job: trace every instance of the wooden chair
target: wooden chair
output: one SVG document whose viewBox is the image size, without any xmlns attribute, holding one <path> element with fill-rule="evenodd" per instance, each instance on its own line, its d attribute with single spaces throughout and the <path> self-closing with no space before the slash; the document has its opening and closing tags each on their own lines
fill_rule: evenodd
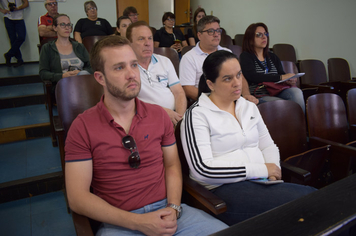
<svg viewBox="0 0 356 236">
<path fill-rule="evenodd" d="M 243 40 L 244 34 L 236 34 L 234 37 L 234 44 L 242 47 L 243 45 Z"/>
<path fill-rule="evenodd" d="M 154 53 L 168 57 L 171 61 L 174 66 L 175 69 L 178 76 L 179 76 L 179 56 L 176 50 L 173 49 L 169 47 L 155 47 L 154 49 Z"/>
<path fill-rule="evenodd" d="M 88 36 L 83 38 L 82 41 L 83 44 L 89 53 L 96 42 L 103 38 L 108 37 L 108 36 L 104 35 L 106 36 Z"/>
<path fill-rule="evenodd" d="M 328 63 L 328 67 L 329 81 L 331 82 L 338 81 L 342 81 L 346 82 L 349 81 L 356 80 L 356 78 L 353 78 L 351 77 L 350 68 L 348 63 L 345 59 L 341 58 L 329 58 L 327 62 Z"/>
<path fill-rule="evenodd" d="M 347 116 L 345 106 L 340 96 L 330 93 L 323 93 L 321 94 L 317 94 L 309 97 L 306 104 L 306 109 L 309 137 L 312 141 L 315 137 L 319 139 L 317 143 L 313 143 L 315 148 L 326 143 L 347 144 L 353 141 L 354 136 L 352 130 L 348 128 Z M 350 155 L 340 155 L 339 159 L 335 159 L 333 164 L 335 180 L 345 177 L 345 173 L 350 173 L 350 169 L 355 169 L 350 163 L 354 162 L 355 158 L 355 154 L 350 152 Z M 337 168 L 338 165 L 341 168 Z"/>
<path fill-rule="evenodd" d="M 300 72 L 305 72 L 305 75 L 301 77 L 301 88 L 312 87 L 319 87 L 320 92 L 333 93 L 340 95 L 344 102 L 346 103 L 346 94 L 349 89 L 356 88 L 356 83 L 339 81 L 327 81 L 327 76 L 325 67 L 322 61 L 318 60 L 314 60 L 310 59 L 311 60 L 302 60 L 300 63 Z"/>
<path fill-rule="evenodd" d="M 350 127 L 350 129 L 356 129 L 353 127 L 356 127 L 356 88 L 352 89 L 347 92 L 347 103 L 348 119 Z"/>
<path fill-rule="evenodd" d="M 348 147 L 344 145 L 332 143 L 322 143 L 319 138 L 312 137 L 312 141 L 308 142 L 306 127 L 305 117 L 303 112 L 299 105 L 292 101 L 282 100 L 277 100 L 258 105 L 259 110 L 272 138 L 280 150 L 280 154 L 283 177 L 287 182 L 291 182 L 310 185 L 315 187 L 320 188 L 348 175 L 347 169 L 348 165 L 343 165 L 339 169 L 338 162 L 339 157 L 351 154 L 356 156 L 356 149 Z M 309 179 L 295 178 L 298 176 L 286 174 L 285 163 L 312 173 Z M 317 145 L 312 145 L 312 143 L 318 142 Z M 337 177 L 338 171 L 342 173 Z M 336 165 L 335 167 L 330 164 Z"/>
<path fill-rule="evenodd" d="M 194 47 L 196 46 L 186 46 L 185 48 L 184 46 L 181 52 L 181 56 L 183 57 L 183 55 Z"/>
<path fill-rule="evenodd" d="M 220 214 L 226 211 L 226 203 L 221 199 L 201 185 L 189 177 L 189 167 L 187 162 L 185 156 L 182 145 L 180 135 L 180 128 L 182 120 L 178 122 L 178 123 L 175 129 L 175 134 L 177 147 L 180 160 L 182 168 L 183 182 L 183 188 L 185 192 L 182 199 L 188 204 L 192 205 L 205 211 L 209 213 L 216 215 Z"/>
<path fill-rule="evenodd" d="M 225 34 L 222 33 L 221 36 L 220 46 L 224 47 L 228 47 L 229 45 L 233 45 L 232 39 L 229 35 Z"/>
<path fill-rule="evenodd" d="M 297 63 L 296 54 L 295 50 L 293 46 L 289 44 L 284 44 L 280 43 L 282 44 L 274 44 L 273 47 L 273 53 L 274 53 L 278 56 L 281 61 L 291 61 L 295 63 Z"/>
<path fill-rule="evenodd" d="M 229 48 L 232 52 L 233 53 L 239 58 L 242 51 L 242 47 L 238 45 L 236 45 L 230 44 L 232 45 L 228 45 L 227 48 Z"/>
<path fill-rule="evenodd" d="M 58 114 L 60 119 L 60 126 L 56 127 L 58 138 L 63 174 L 64 177 L 65 173 L 65 159 L 64 146 L 67 133 L 73 120 L 81 113 L 98 103 L 103 93 L 103 88 L 95 79 L 93 75 L 81 75 L 77 76 L 74 76 L 61 79 L 56 86 L 56 97 L 58 110 Z M 94 235 L 92 228 L 96 231 L 100 223 L 98 222 L 90 220 L 86 217 L 79 215 L 72 211 L 72 216 L 77 235 Z"/>
</svg>

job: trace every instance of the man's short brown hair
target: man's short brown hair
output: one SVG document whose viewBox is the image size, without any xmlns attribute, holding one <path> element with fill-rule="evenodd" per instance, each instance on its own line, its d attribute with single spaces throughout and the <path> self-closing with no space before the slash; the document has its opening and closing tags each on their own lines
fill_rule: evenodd
<svg viewBox="0 0 356 236">
<path fill-rule="evenodd" d="M 141 26 L 147 26 L 151 31 L 152 33 L 152 30 L 148 24 L 146 23 L 148 22 L 142 21 L 138 21 L 136 22 L 131 24 L 127 29 L 126 33 L 126 37 L 131 43 L 132 41 L 132 32 L 133 28 L 135 28 Z"/>
<path fill-rule="evenodd" d="M 125 8 L 123 12 L 123 15 L 126 16 L 127 16 L 132 13 L 136 14 L 137 13 L 137 9 L 135 7 L 131 6 L 130 6 L 126 8 Z"/>
<path fill-rule="evenodd" d="M 103 73 L 104 75 L 104 68 L 105 58 L 102 57 L 101 52 L 104 48 L 107 48 L 118 47 L 126 45 L 130 45 L 130 42 L 125 38 L 121 36 L 115 36 L 109 36 L 102 39 L 95 43 L 90 53 L 90 63 L 93 70 L 94 71 L 98 71 Z"/>
</svg>

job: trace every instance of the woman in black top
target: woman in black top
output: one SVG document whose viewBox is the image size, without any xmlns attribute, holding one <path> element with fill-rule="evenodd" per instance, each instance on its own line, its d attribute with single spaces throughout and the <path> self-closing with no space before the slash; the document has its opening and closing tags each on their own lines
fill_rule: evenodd
<svg viewBox="0 0 356 236">
<path fill-rule="evenodd" d="M 305 112 L 305 104 L 302 91 L 296 86 L 297 79 L 292 79 L 284 82 L 292 87 L 284 90 L 275 96 L 269 96 L 268 92 L 266 88 L 258 88 L 262 82 L 277 82 L 292 77 L 294 74 L 284 72 L 280 59 L 274 54 L 268 51 L 269 47 L 269 35 L 267 26 L 263 23 L 258 23 L 252 24 L 246 29 L 244 36 L 242 49 L 243 51 L 240 56 L 240 62 L 242 71 L 249 85 L 251 95 L 255 95 L 259 99 L 259 103 L 281 99 L 287 100 L 291 100 L 299 104 Z"/>
<path fill-rule="evenodd" d="M 164 26 L 159 30 L 157 30 L 154 36 L 154 47 L 170 47 L 176 50 L 179 52 L 181 51 L 183 47 L 188 46 L 184 36 L 180 29 L 174 29 L 175 21 L 175 16 L 174 14 L 170 12 L 166 12 L 163 16 L 162 18 L 162 22 Z"/>
</svg>

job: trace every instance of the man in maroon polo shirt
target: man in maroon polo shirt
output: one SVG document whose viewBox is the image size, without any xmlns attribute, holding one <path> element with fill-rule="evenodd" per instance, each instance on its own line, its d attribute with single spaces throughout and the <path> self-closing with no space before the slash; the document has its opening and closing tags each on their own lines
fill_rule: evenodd
<svg viewBox="0 0 356 236">
<path fill-rule="evenodd" d="M 78 116 L 73 122 L 68 133 L 65 147 L 66 169 L 66 186 L 69 203 L 72 210 L 78 213 L 103 222 L 101 227 L 96 235 L 208 235 L 228 227 L 223 223 L 204 212 L 181 203 L 182 183 L 181 168 L 175 142 L 173 125 L 167 113 L 160 106 L 142 102 L 137 98 L 141 85 L 140 75 L 137 58 L 127 39 L 120 36 L 109 36 L 97 42 L 91 51 L 91 65 L 94 71 L 94 78 L 104 87 L 104 95 L 99 103 Z M 89 192 L 92 186 L 93 193 Z"/>
<path fill-rule="evenodd" d="M 57 15 L 58 15 L 58 4 L 56 0 L 45 0 L 44 3 L 45 8 L 47 9 L 47 13 L 44 15 L 39 17 L 38 22 L 38 31 L 40 39 L 40 43 L 44 39 L 57 37 L 57 35 L 52 26 L 53 22 L 53 17 Z"/>
</svg>

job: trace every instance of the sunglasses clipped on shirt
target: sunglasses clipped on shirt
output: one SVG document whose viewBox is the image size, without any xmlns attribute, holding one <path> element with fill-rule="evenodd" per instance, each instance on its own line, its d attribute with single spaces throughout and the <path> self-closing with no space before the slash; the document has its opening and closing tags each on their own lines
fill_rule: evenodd
<svg viewBox="0 0 356 236">
<path fill-rule="evenodd" d="M 264 33 L 259 32 L 257 33 L 256 34 L 257 39 L 258 38 L 262 38 L 264 36 L 268 37 L 269 35 L 270 34 L 266 32 Z"/>
<path fill-rule="evenodd" d="M 140 156 L 138 152 L 136 143 L 133 137 L 129 135 L 127 135 L 122 139 L 122 143 L 125 148 L 130 150 L 131 154 L 129 155 L 128 160 L 130 167 L 136 169 L 140 166 Z"/>
</svg>

